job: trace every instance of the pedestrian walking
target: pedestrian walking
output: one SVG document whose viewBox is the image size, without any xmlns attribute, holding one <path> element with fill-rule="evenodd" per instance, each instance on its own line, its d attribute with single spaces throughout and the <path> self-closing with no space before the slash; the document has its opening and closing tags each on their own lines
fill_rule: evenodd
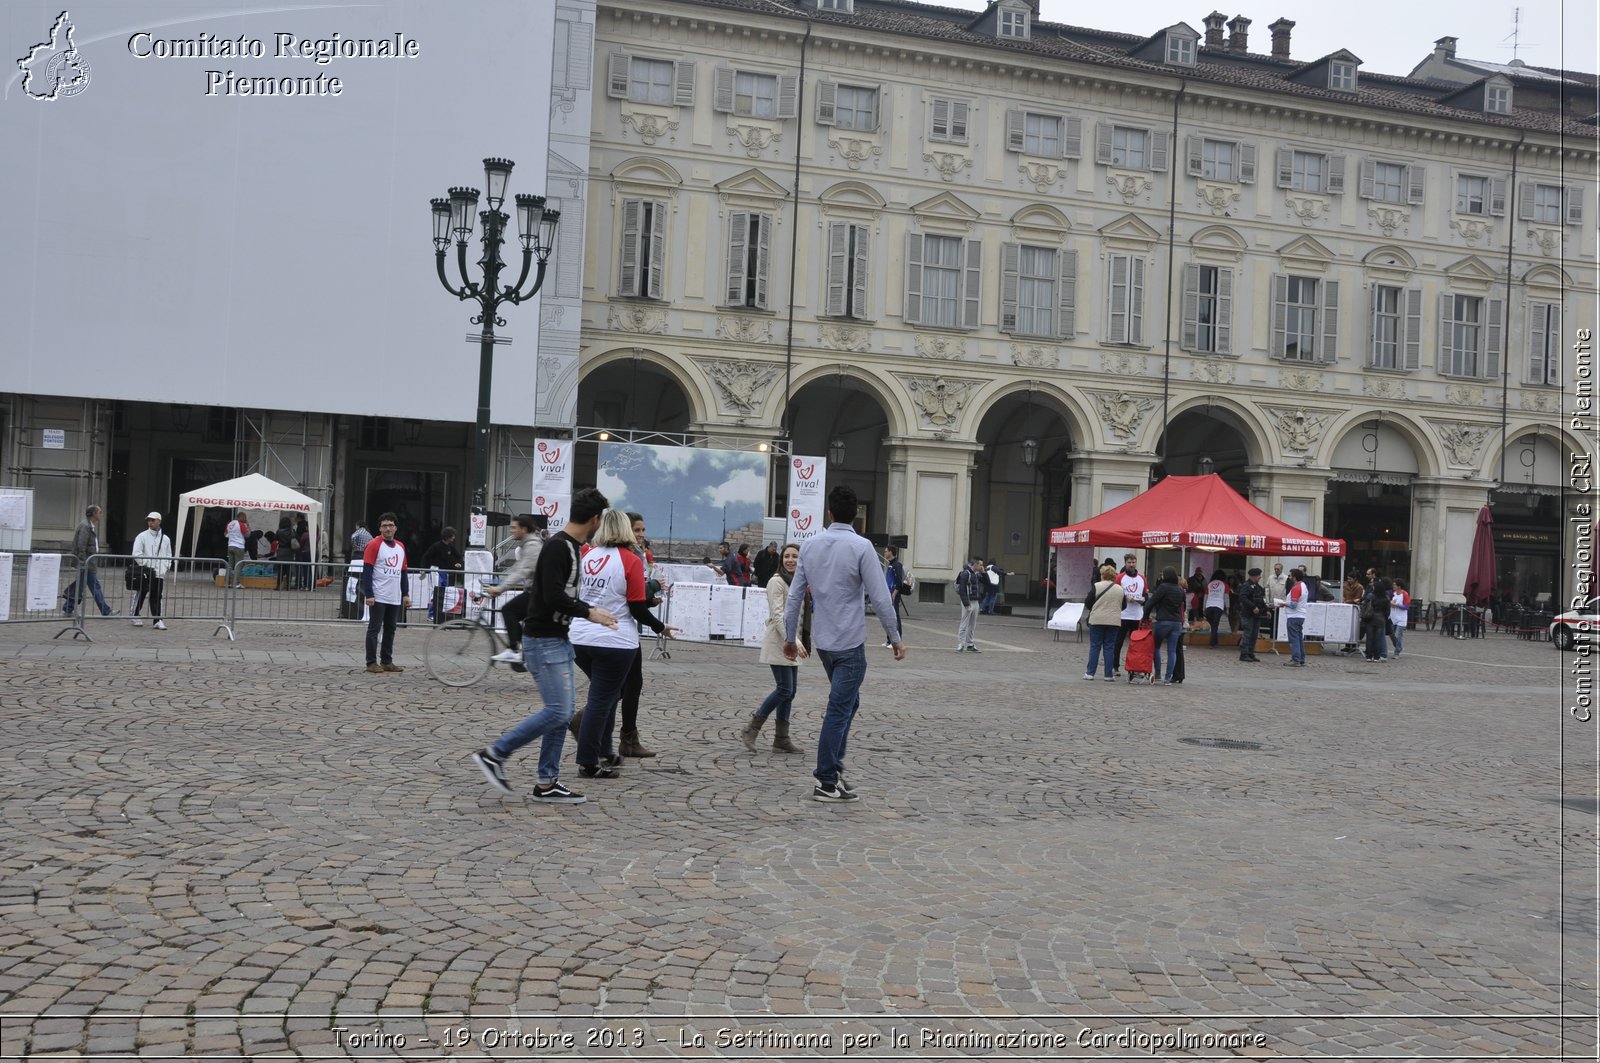
<svg viewBox="0 0 1600 1063">
<path fill-rule="evenodd" d="M 790 543 L 783 548 L 778 571 L 770 578 L 765 588 L 769 612 L 759 659 L 761 663 L 770 665 L 776 686 L 740 731 L 740 739 L 749 751 L 755 752 L 755 742 L 768 717 L 776 713 L 775 734 L 772 750 L 786 754 L 803 752 L 791 742 L 790 728 L 792 705 L 797 692 L 798 660 L 809 656 L 811 645 L 811 611 L 808 605 L 803 611 L 797 643 L 797 660 L 791 661 L 783 652 L 784 610 L 800 554 L 800 545 Z"/>
<path fill-rule="evenodd" d="M 380 536 L 369 542 L 363 554 L 363 566 L 359 586 L 370 613 L 365 645 L 366 671 L 370 673 L 405 671 L 403 667 L 393 662 L 393 651 L 396 626 L 402 610 L 409 607 L 407 556 L 404 545 L 395 538 L 396 522 L 394 513 L 384 513 L 379 520 Z"/>
<path fill-rule="evenodd" d="M 1285 580 L 1286 589 L 1283 598 L 1274 601 L 1275 605 L 1283 609 L 1290 652 L 1290 661 L 1284 662 L 1285 666 L 1305 667 L 1304 633 L 1308 588 L 1297 572 L 1289 573 Z"/>
<path fill-rule="evenodd" d="M 1136 555 L 1129 551 L 1124 558 L 1124 565 L 1117 579 L 1124 592 L 1125 602 L 1121 617 L 1121 628 L 1115 647 L 1114 664 L 1114 675 L 1120 674 L 1123 651 L 1129 636 L 1140 624 L 1144 615 L 1144 607 L 1148 586 L 1144 576 L 1139 573 Z"/>
<path fill-rule="evenodd" d="M 136 595 L 130 610 L 131 623 L 135 626 L 143 626 L 139 616 L 147 597 L 150 604 L 150 613 L 156 630 L 166 630 L 163 615 L 163 599 L 164 579 L 171 566 L 174 554 L 171 540 L 161 529 L 161 514 L 153 510 L 146 518 L 146 529 L 134 539 L 132 553 L 136 567 Z"/>
<path fill-rule="evenodd" d="M 524 662 L 538 689 L 543 706 L 492 743 L 472 754 L 472 758 L 490 784 L 504 793 L 512 792 L 504 767 L 512 753 L 537 739 L 541 741 L 538 765 L 538 783 L 531 796 L 540 803 L 583 804 L 585 797 L 559 782 L 559 767 L 569 722 L 574 714 L 574 652 L 568 636 L 571 622 L 576 618 L 614 629 L 620 622 L 611 612 L 578 599 L 581 572 L 580 547 L 596 530 L 609 500 L 595 488 L 582 488 L 572 496 L 567 524 L 543 544 L 535 567 L 523 643 Z"/>
<path fill-rule="evenodd" d="M 1178 641 L 1181 636 L 1186 602 L 1176 568 L 1168 567 L 1163 572 L 1161 579 L 1144 604 L 1144 615 L 1153 619 L 1154 655 L 1151 682 L 1161 673 L 1162 651 L 1166 650 L 1166 664 L 1163 685 L 1173 685 L 1177 665 Z"/>
<path fill-rule="evenodd" d="M 1406 580 L 1397 577 L 1392 581 L 1393 585 L 1390 601 L 1390 616 L 1391 632 L 1390 636 L 1394 649 L 1393 658 L 1398 659 L 1402 653 L 1405 632 L 1409 624 L 1409 613 L 1411 601 Z"/>
<path fill-rule="evenodd" d="M 229 575 L 235 582 L 236 587 L 242 587 L 242 572 L 240 567 L 246 558 L 246 541 L 250 533 L 246 520 L 246 513 L 242 510 L 235 510 L 232 518 L 226 526 L 226 539 Z"/>
<path fill-rule="evenodd" d="M 644 655 L 642 644 L 635 656 L 629 675 L 624 684 L 620 708 L 621 720 L 621 732 L 618 750 L 623 757 L 640 758 L 654 757 L 657 753 L 643 745 L 640 738 L 638 718 L 644 680 L 642 667 Z M 640 513 L 631 511 L 627 514 L 634 537 L 632 549 L 641 559 L 645 576 L 646 608 L 653 609 L 661 604 L 662 584 L 655 576 L 653 555 L 648 546 L 645 517 Z"/>
<path fill-rule="evenodd" d="M 1085 600 L 1086 611 L 1085 616 L 1089 628 L 1090 640 L 1089 659 L 1083 679 L 1093 680 L 1100 661 L 1104 660 L 1104 679 L 1114 681 L 1114 650 L 1120 630 L 1120 616 L 1124 603 L 1124 592 L 1116 580 L 1117 570 L 1113 565 L 1107 564 L 1100 568 L 1100 580 L 1094 584 Z"/>
<path fill-rule="evenodd" d="M 981 558 L 975 557 L 958 573 L 955 582 L 957 592 L 961 605 L 961 613 L 958 625 L 956 652 L 979 652 L 974 643 L 975 623 L 980 609 L 982 596 L 987 587 L 987 578 Z"/>
<path fill-rule="evenodd" d="M 1391 604 L 1391 589 L 1388 579 L 1369 572 L 1370 582 L 1362 602 L 1362 621 L 1365 626 L 1365 659 L 1370 662 L 1388 662 L 1387 642 Z"/>
<path fill-rule="evenodd" d="M 884 546 L 884 558 L 886 563 L 885 580 L 896 609 L 897 619 L 903 613 L 906 619 L 911 619 L 905 600 L 912 589 L 912 584 L 899 557 L 898 549 L 893 546 Z"/>
<path fill-rule="evenodd" d="M 580 598 L 612 615 L 617 622 L 609 625 L 574 617 L 569 634 L 578 668 L 591 680 L 575 757 L 584 778 L 615 778 L 624 760 L 613 746 L 616 712 L 629 676 L 640 654 L 640 627 L 674 638 L 678 628 L 665 626 L 648 611 L 643 559 L 631 549 L 636 541 L 627 512 L 609 508 L 603 510 L 592 548 L 581 555 Z"/>
<path fill-rule="evenodd" d="M 106 600 L 96 571 L 90 563 L 90 558 L 100 552 L 98 525 L 104 513 L 99 505 L 91 505 L 85 509 L 85 517 L 75 531 L 72 546 L 72 551 L 77 563 L 78 575 L 63 591 L 64 602 L 62 612 L 69 617 L 82 600 L 85 590 L 89 592 L 99 609 L 102 616 L 110 616 L 114 611 Z"/>
<path fill-rule="evenodd" d="M 1240 626 L 1239 660 L 1259 664 L 1256 648 L 1261 621 L 1267 615 L 1267 605 L 1265 593 L 1260 581 L 1262 570 L 1258 567 L 1249 569 L 1245 582 L 1241 583 L 1234 597 L 1239 612 Z"/>
<path fill-rule="evenodd" d="M 531 585 L 542 542 L 536 531 L 536 518 L 531 514 L 523 513 L 514 517 L 509 531 L 515 543 L 513 564 L 502 576 L 499 582 L 483 586 L 483 593 L 491 599 L 509 591 L 516 592 L 500 609 L 509 648 L 496 654 L 492 660 L 517 665 L 523 661 L 522 642 L 524 621 L 531 601 L 528 592 Z"/>
<path fill-rule="evenodd" d="M 1003 579 L 1010 573 L 997 562 L 990 562 L 984 569 L 985 584 L 980 605 L 980 613 L 984 615 L 993 615 L 997 599 L 1003 594 Z"/>
<path fill-rule="evenodd" d="M 798 661 L 800 650 L 797 634 L 806 593 L 811 593 L 814 613 L 813 634 L 816 652 L 831 686 L 819 738 L 813 799 L 826 802 L 851 802 L 859 797 L 842 776 L 849 732 L 860 703 L 859 691 L 866 672 L 864 595 L 870 599 L 874 612 L 892 644 L 894 660 L 904 660 L 905 652 L 898 625 L 871 543 L 856 533 L 851 525 L 859 505 L 853 488 L 841 484 L 830 491 L 827 504 L 831 523 L 802 546 L 785 607 L 783 653 L 791 661 Z"/>
</svg>

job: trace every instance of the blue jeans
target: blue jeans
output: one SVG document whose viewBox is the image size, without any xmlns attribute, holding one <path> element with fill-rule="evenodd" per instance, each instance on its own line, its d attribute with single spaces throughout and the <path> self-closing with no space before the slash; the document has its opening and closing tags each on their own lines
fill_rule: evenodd
<svg viewBox="0 0 1600 1063">
<path fill-rule="evenodd" d="M 1305 618 L 1300 616 L 1290 616 L 1286 622 L 1291 661 L 1303 664 L 1305 660 L 1304 639 L 1304 630 Z"/>
<path fill-rule="evenodd" d="M 1086 673 L 1092 676 L 1096 671 L 1098 662 L 1104 655 L 1104 673 L 1107 678 L 1112 676 L 1115 664 L 1115 645 L 1120 632 L 1120 625 L 1089 625 L 1090 643 L 1089 657 Z"/>
<path fill-rule="evenodd" d="M 1380 618 L 1374 620 L 1368 627 L 1365 657 L 1372 659 L 1387 659 L 1387 640 L 1386 623 L 1384 619 Z"/>
<path fill-rule="evenodd" d="M 95 568 L 85 559 L 79 578 L 70 583 L 64 594 L 67 599 L 62 612 L 70 615 L 82 599 L 85 584 L 100 610 L 102 615 L 111 615 L 112 609 L 106 601 Z"/>
<path fill-rule="evenodd" d="M 1394 656 L 1398 657 L 1402 654 L 1405 628 L 1404 624 L 1394 623 L 1391 638 L 1394 649 Z"/>
<path fill-rule="evenodd" d="M 503 760 L 537 738 L 543 738 L 537 767 L 540 785 L 557 781 L 568 724 L 574 714 L 574 654 L 570 643 L 564 638 L 529 638 L 523 640 L 523 659 L 528 672 L 535 682 L 543 702 L 543 708 L 519 723 L 491 746 L 491 753 Z"/>
<path fill-rule="evenodd" d="M 845 651 L 816 650 L 830 684 L 830 692 L 818 740 L 817 766 L 814 774 L 820 783 L 831 786 L 838 782 L 846 752 L 849 731 L 860 702 L 859 691 L 865 676 L 867 660 L 863 644 Z"/>
<path fill-rule="evenodd" d="M 385 664 L 391 663 L 397 622 L 402 609 L 400 604 L 375 602 L 369 606 L 369 624 L 365 645 L 366 661 L 368 665 L 379 663 L 381 633 L 381 661 Z"/>
<path fill-rule="evenodd" d="M 980 607 L 980 612 L 987 614 L 992 614 L 998 595 L 998 588 L 992 588 L 982 595 Z"/>
<path fill-rule="evenodd" d="M 575 659 L 582 659 L 580 667 L 591 680 L 575 757 L 580 766 L 597 767 L 602 756 L 615 756 L 613 741 L 616 711 L 634 663 L 640 654 L 637 648 L 582 646 L 574 650 Z"/>
<path fill-rule="evenodd" d="M 1177 644 L 1182 626 L 1180 621 L 1163 620 L 1154 622 L 1153 629 L 1154 642 L 1153 651 L 1152 681 L 1161 671 L 1162 650 L 1165 646 L 1167 661 L 1164 679 L 1169 681 L 1173 678 L 1177 661 Z"/>
<path fill-rule="evenodd" d="M 797 691 L 797 678 L 798 668 L 794 666 L 770 665 L 775 681 L 775 689 L 770 693 L 757 710 L 756 715 L 764 720 L 776 710 L 779 722 L 787 722 L 790 718 L 793 700 Z"/>
</svg>

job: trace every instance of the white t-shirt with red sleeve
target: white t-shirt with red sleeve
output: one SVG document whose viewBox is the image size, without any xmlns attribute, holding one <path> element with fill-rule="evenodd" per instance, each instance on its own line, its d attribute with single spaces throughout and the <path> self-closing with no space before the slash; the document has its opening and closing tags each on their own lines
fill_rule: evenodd
<svg viewBox="0 0 1600 1063">
<path fill-rule="evenodd" d="M 579 559 L 581 571 L 577 596 L 586 604 L 608 612 L 619 621 L 616 629 L 576 618 L 572 621 L 569 634 L 572 644 L 599 648 L 636 649 L 640 644 L 638 625 L 627 607 L 630 601 L 644 602 L 646 598 L 643 561 L 630 549 L 614 547 L 593 547 Z"/>
<path fill-rule="evenodd" d="M 1303 581 L 1299 581 L 1287 590 L 1285 599 L 1286 603 L 1285 611 L 1287 618 L 1305 617 L 1305 608 L 1308 593 L 1307 586 Z"/>
<path fill-rule="evenodd" d="M 397 540 L 391 543 L 378 536 L 368 543 L 363 556 L 364 564 L 371 566 L 371 585 L 370 596 L 379 603 L 400 605 L 407 593 L 404 579 L 407 567 L 405 546 Z"/>
<path fill-rule="evenodd" d="M 1404 628 L 1408 625 L 1411 597 L 1407 591 L 1395 587 L 1391 595 L 1390 621 L 1398 628 Z"/>
</svg>

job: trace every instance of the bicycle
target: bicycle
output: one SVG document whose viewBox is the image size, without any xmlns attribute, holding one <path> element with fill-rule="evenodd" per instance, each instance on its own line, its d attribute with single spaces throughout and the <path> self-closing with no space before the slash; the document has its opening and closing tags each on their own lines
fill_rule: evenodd
<svg viewBox="0 0 1600 1063">
<path fill-rule="evenodd" d="M 452 687 L 466 687 L 481 681 L 495 664 L 494 656 L 511 645 L 496 629 L 495 621 L 498 610 L 498 597 L 478 594 L 479 608 L 476 617 L 455 619 L 434 628 L 428 635 L 424 652 L 426 668 L 431 677 Z M 513 671 L 525 671 L 520 662 L 511 662 Z"/>
</svg>

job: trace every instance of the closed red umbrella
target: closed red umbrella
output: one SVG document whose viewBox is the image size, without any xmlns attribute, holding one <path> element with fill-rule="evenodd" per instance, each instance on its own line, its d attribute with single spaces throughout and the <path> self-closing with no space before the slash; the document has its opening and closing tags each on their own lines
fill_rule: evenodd
<svg viewBox="0 0 1600 1063">
<path fill-rule="evenodd" d="M 1463 593 L 1468 606 L 1487 606 L 1491 604 L 1497 585 L 1496 560 L 1494 540 L 1493 520 L 1489 506 L 1485 504 L 1479 512 L 1467 569 Z"/>
</svg>

